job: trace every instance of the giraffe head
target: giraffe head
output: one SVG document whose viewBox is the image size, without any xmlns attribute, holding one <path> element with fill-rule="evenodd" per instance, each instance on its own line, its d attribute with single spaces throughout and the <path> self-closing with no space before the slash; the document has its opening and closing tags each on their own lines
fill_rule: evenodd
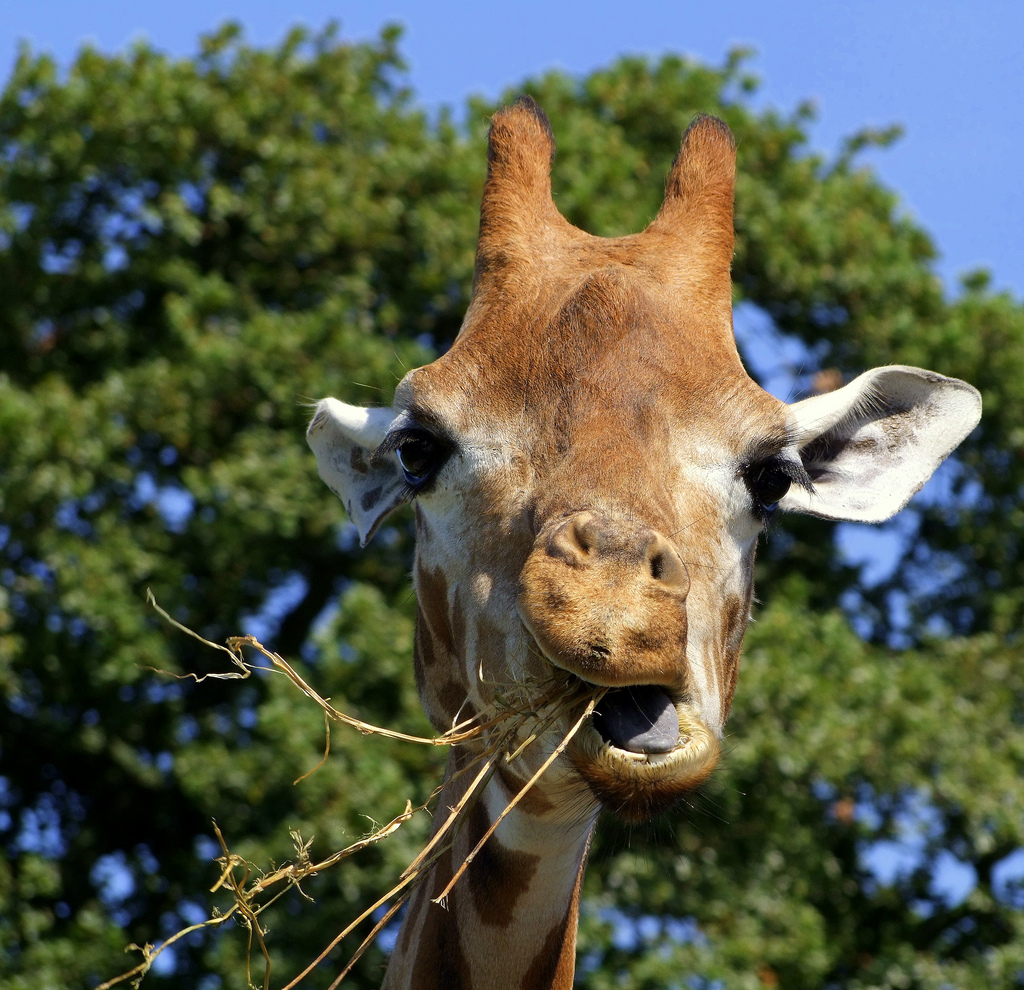
<svg viewBox="0 0 1024 990">
<path fill-rule="evenodd" d="M 642 234 L 605 240 L 569 225 L 552 202 L 549 173 L 553 143 L 547 118 L 526 98 L 493 118 L 472 300 L 459 335 L 448 353 L 403 378 L 391 408 L 363 409 L 324 399 L 307 433 L 323 479 L 341 497 L 365 544 L 388 511 L 411 499 L 416 505 L 418 621 L 415 662 L 421 697 L 438 730 L 491 702 L 504 687 L 558 669 L 611 690 L 548 776 L 553 786 L 574 786 L 626 818 L 645 818 L 703 780 L 712 769 L 735 687 L 741 643 L 749 616 L 757 536 L 777 509 L 859 521 L 880 521 L 897 512 L 979 420 L 981 399 L 970 385 L 919 369 L 894 365 L 868 372 L 837 391 L 788 405 L 767 394 L 743 369 L 732 332 L 730 268 L 733 245 L 734 143 L 724 122 L 699 116 L 685 133 L 658 216 Z"/>
</svg>

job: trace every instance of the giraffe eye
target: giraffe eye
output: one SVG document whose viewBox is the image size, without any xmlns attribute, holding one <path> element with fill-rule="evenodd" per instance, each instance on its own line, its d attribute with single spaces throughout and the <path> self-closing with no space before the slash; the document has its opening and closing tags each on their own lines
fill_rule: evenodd
<svg viewBox="0 0 1024 990">
<path fill-rule="evenodd" d="M 419 488 L 426 484 L 439 469 L 447 458 L 449 452 L 447 448 L 429 434 L 421 431 L 407 435 L 397 447 L 397 456 L 404 473 L 406 482 L 414 488 Z"/>
<path fill-rule="evenodd" d="M 767 521 L 774 513 L 780 500 L 786 495 L 792 483 L 792 479 L 784 467 L 775 461 L 753 465 L 745 471 L 745 480 L 754 503 L 755 514 Z"/>
</svg>

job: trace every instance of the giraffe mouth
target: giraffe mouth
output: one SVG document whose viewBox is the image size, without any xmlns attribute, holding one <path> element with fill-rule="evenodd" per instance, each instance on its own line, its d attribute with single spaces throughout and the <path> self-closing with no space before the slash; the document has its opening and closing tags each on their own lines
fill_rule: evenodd
<svg viewBox="0 0 1024 990">
<path fill-rule="evenodd" d="M 627 821 L 643 821 L 666 810 L 685 794 L 706 780 L 716 765 L 720 751 L 717 738 L 691 706 L 683 699 L 672 699 L 664 688 L 653 684 L 609 691 L 605 698 L 612 698 L 611 706 L 600 702 L 594 716 L 581 729 L 568 748 L 568 754 L 576 770 L 605 808 Z"/>
<path fill-rule="evenodd" d="M 718 739 L 685 697 L 675 696 L 664 685 L 648 684 L 608 689 L 591 715 L 572 739 L 565 751 L 573 768 L 602 806 L 626 822 L 640 822 L 663 812 L 707 779 L 717 763 L 720 751 Z M 598 686 L 574 674 L 589 689 Z"/>
<path fill-rule="evenodd" d="M 640 685 L 610 690 L 603 696 L 591 720 L 592 726 L 607 744 L 626 753 L 648 758 L 670 753 L 682 742 L 679 715 L 668 691 L 659 685 Z"/>
<path fill-rule="evenodd" d="M 719 741 L 690 700 L 673 686 L 655 683 L 613 686 L 590 679 L 555 659 L 523 615 L 523 622 L 540 656 L 557 669 L 573 677 L 588 689 L 608 688 L 593 712 L 567 746 L 566 753 L 572 766 L 603 806 L 626 821 L 643 821 L 665 810 L 708 778 L 717 763 L 720 751 Z"/>
<path fill-rule="evenodd" d="M 683 699 L 673 699 L 663 687 L 656 685 L 640 685 L 608 691 L 570 747 L 570 752 L 626 768 L 659 767 L 668 775 L 700 769 L 702 780 L 713 767 L 719 752 L 717 739 L 693 708 Z"/>
</svg>

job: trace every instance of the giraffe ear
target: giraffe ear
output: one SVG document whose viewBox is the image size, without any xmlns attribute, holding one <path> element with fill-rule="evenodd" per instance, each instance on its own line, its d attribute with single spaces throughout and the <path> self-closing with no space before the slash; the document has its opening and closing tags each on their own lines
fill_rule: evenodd
<svg viewBox="0 0 1024 990">
<path fill-rule="evenodd" d="M 365 408 L 348 405 L 332 398 L 320 400 L 307 432 L 307 442 L 315 454 L 320 477 L 341 500 L 359 533 L 361 545 L 365 546 L 384 517 L 407 499 L 409 489 L 396 458 L 391 456 L 374 460 L 371 455 L 383 441 L 397 414 L 392 408 Z"/>
<path fill-rule="evenodd" d="M 898 512 L 930 477 L 936 468 L 975 427 L 981 417 L 981 397 L 977 390 L 964 382 L 918 368 L 903 366 L 889 366 L 866 372 L 841 389 L 790 405 L 791 426 L 795 431 L 801 459 L 814 487 L 812 492 L 794 483 L 780 503 L 781 508 L 829 518 L 866 522 L 881 522 Z"/>
</svg>

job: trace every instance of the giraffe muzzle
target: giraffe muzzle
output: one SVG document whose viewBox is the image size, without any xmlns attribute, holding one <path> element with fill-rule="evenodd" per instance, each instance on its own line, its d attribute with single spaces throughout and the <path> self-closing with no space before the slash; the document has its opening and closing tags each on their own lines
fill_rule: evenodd
<svg viewBox="0 0 1024 990">
<path fill-rule="evenodd" d="M 676 698 L 685 691 L 686 603 L 690 576 L 671 541 L 650 528 L 598 511 L 583 511 L 551 524 L 540 533 L 520 575 L 519 611 L 524 623 L 550 661 L 594 684 L 616 688 L 640 685 L 660 685 Z"/>
<path fill-rule="evenodd" d="M 574 738 L 567 752 L 574 768 L 605 807 L 627 820 L 640 821 L 664 810 L 711 774 L 719 755 L 719 741 L 687 699 L 687 625 L 686 600 L 690 585 L 686 566 L 670 541 L 652 529 L 601 511 L 583 511 L 557 521 L 541 531 L 521 573 L 519 611 L 523 623 L 548 661 L 589 683 L 610 688 L 598 704 L 595 714 Z"/>
</svg>

